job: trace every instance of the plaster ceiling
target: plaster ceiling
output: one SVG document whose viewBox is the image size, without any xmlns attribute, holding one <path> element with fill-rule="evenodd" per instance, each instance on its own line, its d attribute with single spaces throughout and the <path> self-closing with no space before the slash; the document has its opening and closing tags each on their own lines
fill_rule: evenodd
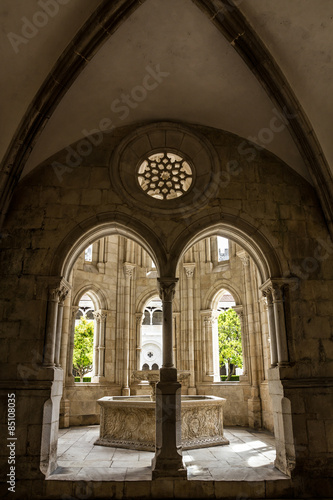
<svg viewBox="0 0 333 500">
<path fill-rule="evenodd" d="M 109 118 L 117 126 L 144 120 L 178 120 L 221 128 L 253 140 L 263 128 L 269 127 L 275 107 L 255 77 L 230 44 L 197 6 L 190 0 L 146 0 L 120 27 L 100 49 L 79 75 L 58 106 L 39 137 L 24 170 L 25 174 L 58 150 L 83 137 L 83 131 L 97 128 L 102 118 Z M 333 165 L 333 142 L 329 139 L 333 112 L 333 93 L 328 91 L 332 86 L 332 0 L 237 0 L 235 2 L 269 50 L 282 70 L 306 113 L 328 159 Z M 31 20 L 43 1 L 23 0 L 1 0 L 0 5 L 2 32 L 1 57 L 4 70 L 0 83 L 0 101 L 3 130 L 0 136 L 1 155 L 4 154 L 33 97 L 66 46 L 100 2 L 96 0 L 59 0 L 59 10 L 26 44 L 20 44 L 17 55 L 8 38 L 8 32 L 21 33 L 24 17 Z M 157 68 L 170 74 L 121 120 L 120 114 L 109 109 L 112 103 L 141 84 L 147 72 L 147 67 Z M 288 131 L 284 128 L 265 146 L 309 180 L 308 171 Z"/>
<path fill-rule="evenodd" d="M 47 125 L 31 155 L 25 169 L 26 173 L 52 154 L 84 136 L 83 130 L 90 131 L 97 128 L 101 118 L 110 118 L 115 126 L 123 125 L 146 120 L 179 120 L 224 129 L 244 137 L 257 137 L 261 129 L 269 126 L 274 106 L 255 77 L 235 51 L 201 10 L 190 0 L 147 0 L 109 39 L 82 72 L 65 96 Z M 160 67 L 161 71 L 168 73 L 156 89 L 148 93 L 146 99 L 136 105 L 123 120 L 121 113 L 111 112 L 110 105 L 123 94 L 130 94 L 133 88 L 141 84 L 147 72 L 146 66 L 153 68 Z M 308 174 L 300 155 L 286 128 L 282 132 L 276 133 L 267 147 L 308 179 Z"/>
<path fill-rule="evenodd" d="M 55 8 L 48 11 L 53 15 L 39 16 L 42 9 L 38 1 L 32 0 L 0 0 L 1 41 L 0 46 L 1 73 L 0 80 L 0 127 L 0 158 L 2 158 L 19 124 L 36 93 L 58 58 L 78 30 L 98 5 L 101 0 L 61 0 L 62 5 L 55 2 Z M 41 27 L 34 26 L 35 21 Z"/>
</svg>

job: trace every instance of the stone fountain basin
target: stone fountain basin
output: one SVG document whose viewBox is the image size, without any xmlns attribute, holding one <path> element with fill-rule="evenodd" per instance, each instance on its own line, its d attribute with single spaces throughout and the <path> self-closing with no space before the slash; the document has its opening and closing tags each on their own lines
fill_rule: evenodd
<svg viewBox="0 0 333 500">
<path fill-rule="evenodd" d="M 112 396 L 102 398 L 97 401 L 101 408 L 100 438 L 94 443 L 98 445 L 148 451 L 155 451 L 155 401 L 151 400 L 150 396 Z M 223 434 L 223 406 L 226 400 L 215 396 L 189 396 L 183 395 L 181 399 L 181 420 L 182 446 L 183 450 L 230 444 Z"/>
</svg>

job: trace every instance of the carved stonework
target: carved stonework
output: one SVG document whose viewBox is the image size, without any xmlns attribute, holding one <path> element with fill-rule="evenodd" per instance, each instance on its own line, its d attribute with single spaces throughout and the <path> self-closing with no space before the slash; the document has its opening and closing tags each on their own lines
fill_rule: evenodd
<svg viewBox="0 0 333 500">
<path fill-rule="evenodd" d="M 106 320 L 107 316 L 107 311 L 101 310 L 100 310 L 93 313 L 94 317 L 95 318 L 97 322 L 102 322 Z"/>
<path fill-rule="evenodd" d="M 135 266 L 135 264 L 129 263 L 124 263 L 123 267 L 124 273 L 126 278 L 132 279 L 133 277 L 134 270 Z"/>
<path fill-rule="evenodd" d="M 63 304 L 71 288 L 69 284 L 65 280 L 61 280 L 59 286 L 53 288 L 49 288 L 49 300 L 53 301 L 58 302 L 61 304 Z"/>
<path fill-rule="evenodd" d="M 193 278 L 194 274 L 195 267 L 195 263 L 184 263 L 184 268 L 186 275 L 187 278 Z"/>
<path fill-rule="evenodd" d="M 172 302 L 173 299 L 175 294 L 175 288 L 178 281 L 178 279 L 176 278 L 158 278 L 159 289 L 160 297 L 163 302 Z"/>
<path fill-rule="evenodd" d="M 107 446 L 151 451 L 155 451 L 155 402 L 151 401 L 148 395 L 141 397 L 105 397 L 97 401 L 101 407 L 101 414 L 100 437 L 94 444 Z M 182 449 L 192 449 L 200 447 L 206 447 L 218 444 L 228 444 L 229 442 L 223 435 L 223 406 L 225 399 L 208 396 L 196 396 L 194 400 L 184 395 L 181 405 L 182 435 Z"/>
</svg>

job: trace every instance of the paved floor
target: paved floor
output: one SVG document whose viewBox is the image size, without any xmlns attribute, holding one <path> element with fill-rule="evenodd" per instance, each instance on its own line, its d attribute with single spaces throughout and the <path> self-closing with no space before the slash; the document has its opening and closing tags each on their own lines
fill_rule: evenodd
<svg viewBox="0 0 333 500">
<path fill-rule="evenodd" d="M 58 469 L 48 478 L 53 480 L 134 481 L 151 480 L 151 461 L 154 455 L 152 452 L 138 451 L 99 446 L 95 446 L 94 441 L 99 437 L 99 426 L 85 426 L 59 430 L 58 451 Z M 250 481 L 284 479 L 288 478 L 274 467 L 275 452 L 274 437 L 268 432 L 235 427 L 227 427 L 223 433 L 231 441 L 229 445 L 184 451 L 183 456 L 187 466 L 188 480 L 243 481 Z"/>
</svg>

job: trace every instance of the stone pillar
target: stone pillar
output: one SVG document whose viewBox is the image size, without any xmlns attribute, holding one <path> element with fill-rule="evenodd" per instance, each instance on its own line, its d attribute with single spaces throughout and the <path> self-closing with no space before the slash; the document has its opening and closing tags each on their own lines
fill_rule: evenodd
<svg viewBox="0 0 333 500">
<path fill-rule="evenodd" d="M 233 308 L 237 314 L 239 318 L 241 327 L 242 350 L 243 352 L 243 375 L 241 376 L 247 376 L 248 374 L 248 366 L 247 359 L 249 355 L 248 352 L 248 336 L 246 331 L 245 333 L 245 329 L 243 308 L 242 304 L 238 306 L 234 306 Z"/>
<path fill-rule="evenodd" d="M 59 291 L 59 300 L 58 307 L 57 322 L 56 331 L 55 354 L 55 365 L 60 367 L 60 352 L 62 336 L 63 318 L 64 307 L 64 303 L 69 291 L 69 287 L 63 285 Z"/>
<path fill-rule="evenodd" d="M 270 349 L 271 367 L 276 366 L 278 361 L 277 346 L 275 323 L 273 306 L 272 287 L 268 287 L 262 291 L 263 295 L 267 301 L 267 311 L 268 325 L 270 344 Z"/>
<path fill-rule="evenodd" d="M 142 338 L 141 327 L 144 316 L 143 312 L 139 312 L 135 314 L 136 324 L 136 368 L 137 370 L 141 370 L 141 363 L 142 343 Z"/>
<path fill-rule="evenodd" d="M 267 296 L 268 308 L 268 315 L 269 329 L 271 340 L 271 356 L 272 366 L 289 366 L 289 353 L 288 349 L 285 316 L 285 305 L 284 288 L 294 283 L 298 280 L 294 278 L 274 278 L 266 281 L 260 288 L 264 296 Z"/>
<path fill-rule="evenodd" d="M 100 328 L 101 320 L 100 316 L 96 310 L 93 314 L 94 316 L 94 337 L 93 358 L 93 382 L 96 382 L 96 377 L 98 377 L 99 369 L 98 370 L 99 360 L 99 348 Z"/>
<path fill-rule="evenodd" d="M 285 317 L 283 300 L 283 289 L 284 283 L 273 281 L 272 293 L 273 297 L 273 304 L 275 324 L 275 329 L 277 337 L 277 346 L 278 362 L 279 366 L 289 366 L 289 358 L 286 333 Z"/>
<path fill-rule="evenodd" d="M 202 320 L 202 361 L 202 375 L 203 381 L 214 382 L 213 348 L 213 319 L 212 310 L 201 310 L 200 312 Z"/>
<path fill-rule="evenodd" d="M 72 306 L 71 311 L 71 320 L 69 344 L 68 352 L 67 365 L 67 377 L 73 381 L 74 379 L 73 374 L 72 376 L 73 366 L 73 355 L 74 345 L 75 325 L 75 321 L 77 313 L 80 307 L 76 306 Z"/>
<path fill-rule="evenodd" d="M 187 332 L 189 360 L 189 367 L 190 375 L 189 380 L 188 395 L 196 395 L 196 385 L 195 362 L 194 335 L 194 328 L 193 311 L 194 307 L 193 294 L 193 279 L 194 275 L 195 263 L 183 263 L 187 279 Z"/>
<path fill-rule="evenodd" d="M 156 441 L 155 456 L 152 462 L 152 470 L 153 479 L 164 478 L 186 478 L 186 469 L 183 463 L 182 457 L 181 438 L 181 385 L 177 380 L 177 370 L 174 366 L 173 361 L 172 326 L 173 321 L 172 312 L 172 301 L 174 297 L 175 287 L 178 280 L 175 278 L 159 278 L 160 297 L 162 301 L 163 315 L 163 365 L 160 371 L 160 380 L 156 385 Z"/>
<path fill-rule="evenodd" d="M 131 280 L 133 276 L 133 271 L 136 264 L 129 263 L 127 261 L 124 265 L 125 282 L 124 291 L 124 330 L 123 353 L 123 357 L 124 361 L 123 366 L 123 381 L 122 396 L 130 396 L 129 379 L 130 381 L 129 372 L 129 362 L 130 334 L 130 314 L 131 292 Z M 133 248 L 130 246 L 130 250 Z"/>
<path fill-rule="evenodd" d="M 248 400 L 248 408 L 249 426 L 255 428 L 260 428 L 262 423 L 261 414 L 260 383 L 259 376 L 258 353 L 256 337 L 257 333 L 254 327 L 254 312 L 253 301 L 252 278 L 250 267 L 250 260 L 249 255 L 244 251 L 237 253 L 242 262 L 244 271 L 245 294 L 246 300 L 246 309 L 248 329 L 250 362 L 251 372 L 251 396 Z"/>
<path fill-rule="evenodd" d="M 107 311 L 103 310 L 99 310 L 98 312 L 100 321 L 99 336 L 98 359 L 98 378 L 105 377 L 105 333 L 106 325 Z"/>
<path fill-rule="evenodd" d="M 51 367 L 55 366 L 56 347 L 57 349 L 58 363 L 59 363 L 61 332 L 59 334 L 59 339 L 57 335 L 59 300 L 63 302 L 71 286 L 63 279 L 59 279 L 58 285 L 49 288 L 47 318 L 44 357 L 43 362 L 44 366 Z M 61 324 L 59 321 L 59 327 L 61 330 Z M 59 343 L 59 350 L 58 348 Z"/>
</svg>

